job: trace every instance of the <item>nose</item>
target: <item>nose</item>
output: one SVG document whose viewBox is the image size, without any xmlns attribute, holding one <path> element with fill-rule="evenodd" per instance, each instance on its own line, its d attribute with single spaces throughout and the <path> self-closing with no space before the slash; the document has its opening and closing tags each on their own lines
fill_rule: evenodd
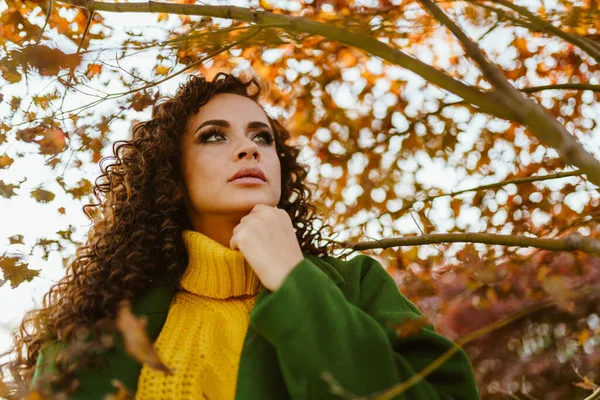
<svg viewBox="0 0 600 400">
<path fill-rule="evenodd" d="M 256 158 L 257 161 L 260 161 L 260 152 L 257 144 L 253 141 L 247 138 L 243 143 L 237 151 L 235 156 L 239 159 L 250 158 Z"/>
</svg>

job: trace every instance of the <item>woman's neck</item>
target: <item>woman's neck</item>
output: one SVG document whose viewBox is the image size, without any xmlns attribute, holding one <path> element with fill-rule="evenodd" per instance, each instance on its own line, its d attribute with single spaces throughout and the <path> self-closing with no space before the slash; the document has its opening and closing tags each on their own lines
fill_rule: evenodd
<svg viewBox="0 0 600 400">
<path fill-rule="evenodd" d="M 215 241 L 228 248 L 230 248 L 230 242 L 234 229 L 240 222 L 241 218 L 247 214 L 247 212 L 239 212 L 241 213 L 229 214 L 205 214 L 192 219 L 193 230 L 202 233 Z"/>
</svg>

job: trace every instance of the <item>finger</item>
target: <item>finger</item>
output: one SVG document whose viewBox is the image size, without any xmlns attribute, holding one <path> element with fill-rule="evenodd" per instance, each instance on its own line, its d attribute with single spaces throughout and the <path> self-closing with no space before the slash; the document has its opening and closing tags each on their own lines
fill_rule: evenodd
<svg viewBox="0 0 600 400">
<path fill-rule="evenodd" d="M 237 249 L 237 245 L 236 236 L 234 232 L 230 240 L 230 249 L 235 250 Z"/>
</svg>

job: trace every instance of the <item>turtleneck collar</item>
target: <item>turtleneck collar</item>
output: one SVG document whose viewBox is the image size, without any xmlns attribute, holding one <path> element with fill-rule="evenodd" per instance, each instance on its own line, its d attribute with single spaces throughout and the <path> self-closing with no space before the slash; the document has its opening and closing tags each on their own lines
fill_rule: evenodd
<svg viewBox="0 0 600 400">
<path fill-rule="evenodd" d="M 195 294 L 203 296 L 222 299 L 232 297 L 255 294 L 261 289 L 262 285 L 258 277 L 250 265 L 246 262 L 242 252 L 228 248 L 199 232 L 190 230 L 184 230 L 182 236 L 189 258 L 188 265 L 180 281 L 180 288 Z"/>
</svg>

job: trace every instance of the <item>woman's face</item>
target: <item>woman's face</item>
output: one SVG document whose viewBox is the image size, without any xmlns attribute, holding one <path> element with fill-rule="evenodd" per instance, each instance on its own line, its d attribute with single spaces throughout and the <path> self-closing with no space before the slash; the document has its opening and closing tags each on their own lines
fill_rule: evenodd
<svg viewBox="0 0 600 400">
<path fill-rule="evenodd" d="M 185 132 L 180 141 L 182 157 L 182 169 L 187 190 L 189 211 L 197 216 L 227 214 L 246 214 L 257 204 L 278 205 L 281 194 L 281 169 L 274 142 L 274 134 L 263 108 L 252 100 L 241 95 L 222 93 L 213 96 L 195 115 L 189 118 Z M 264 175 L 264 179 L 248 178 L 232 180 L 233 176 L 243 167 L 252 167 L 260 169 Z"/>
</svg>

